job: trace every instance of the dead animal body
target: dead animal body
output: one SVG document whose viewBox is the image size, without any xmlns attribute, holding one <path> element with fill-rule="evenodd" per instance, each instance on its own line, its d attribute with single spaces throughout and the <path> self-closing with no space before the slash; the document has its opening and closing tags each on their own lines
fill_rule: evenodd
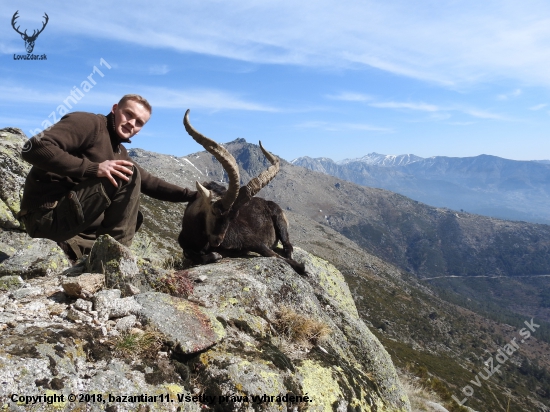
<svg viewBox="0 0 550 412">
<path fill-rule="evenodd" d="M 239 169 L 234 157 L 221 145 L 197 132 L 189 123 L 189 109 L 184 117 L 184 126 L 189 134 L 221 163 L 229 178 L 229 184 L 227 189 L 213 181 L 203 184 L 196 182 L 198 194 L 197 199 L 189 203 L 183 217 L 182 228 L 178 241 L 186 256 L 197 264 L 212 263 L 224 257 L 231 257 L 248 252 L 255 252 L 265 257 L 277 257 L 286 261 L 299 274 L 305 274 L 304 265 L 292 259 L 293 248 L 289 240 L 288 223 L 282 210 L 276 203 L 254 196 L 273 179 L 279 170 L 279 159 L 264 149 L 260 141 L 260 147 L 271 166 L 250 181 L 247 185 L 240 187 Z M 283 246 L 282 256 L 273 251 L 279 240 Z"/>
</svg>

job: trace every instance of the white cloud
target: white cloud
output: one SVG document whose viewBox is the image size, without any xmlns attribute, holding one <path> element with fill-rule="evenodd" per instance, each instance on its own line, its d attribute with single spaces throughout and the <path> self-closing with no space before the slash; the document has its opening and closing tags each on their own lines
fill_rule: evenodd
<svg viewBox="0 0 550 412">
<path fill-rule="evenodd" d="M 77 110 L 84 105 L 110 108 L 111 105 L 119 100 L 121 96 L 125 94 L 127 90 L 132 90 L 146 97 L 154 107 L 171 108 L 183 108 L 192 107 L 211 110 L 233 110 L 279 112 L 277 108 L 244 99 L 235 94 L 221 90 L 211 89 L 168 89 L 170 88 L 119 84 L 109 93 L 98 92 L 92 89 L 81 98 L 72 110 Z M 6 101 L 12 103 L 44 104 L 48 110 L 55 110 L 70 95 L 71 89 L 67 89 L 63 92 L 50 92 L 40 89 L 31 87 L 0 84 L 0 101 Z"/>
<path fill-rule="evenodd" d="M 476 123 L 474 122 L 450 122 L 447 124 L 451 125 L 460 126 L 468 126 Z"/>
<path fill-rule="evenodd" d="M 511 120 L 504 116 L 486 111 L 482 110 L 474 109 L 464 109 L 463 112 L 473 117 L 484 119 L 497 120 Z"/>
<path fill-rule="evenodd" d="M 313 2 L 297 2 L 289 0 L 236 1 L 191 0 L 153 9 L 152 3 L 141 0 L 135 0 L 130 8 L 125 2 L 98 1 L 91 3 L 75 2 L 65 3 L 31 0 L 19 6 L 21 16 L 34 13 L 34 20 L 39 21 L 42 15 L 35 10 L 48 10 L 51 22 L 48 28 L 50 35 L 69 36 L 82 35 L 138 44 L 147 47 L 208 54 L 257 63 L 312 65 L 339 67 L 366 65 L 397 74 L 451 86 L 468 85 L 483 81 L 499 79 L 514 79 L 524 84 L 550 86 L 550 56 L 547 51 L 550 47 L 550 3 L 542 0 L 529 0 L 525 3 L 509 0 L 488 0 L 481 2 L 473 0 L 428 2 L 420 3 L 405 0 L 387 1 L 320 0 Z M 3 38 L 14 38 L 10 25 L 1 25 L 0 32 Z M 11 17 L 12 11 L 4 9 L 0 14 L 4 21 Z"/>
<path fill-rule="evenodd" d="M 301 128 L 311 128 L 325 130 L 325 131 L 340 132 L 353 130 L 358 131 L 381 132 L 393 132 L 393 130 L 389 128 L 374 126 L 369 124 L 351 123 L 333 123 L 322 121 L 311 121 L 298 124 L 296 127 Z"/>
<path fill-rule="evenodd" d="M 402 109 L 416 110 L 420 111 L 435 112 L 442 110 L 442 108 L 432 104 L 427 104 L 422 102 L 418 103 L 402 102 L 375 102 L 368 105 L 379 108 Z"/>
<path fill-rule="evenodd" d="M 509 93 L 504 94 L 500 94 L 497 96 L 497 100 L 507 100 L 520 96 L 522 93 L 521 89 L 515 89 L 515 90 Z"/>
<path fill-rule="evenodd" d="M 341 92 L 341 93 L 334 95 L 326 95 L 325 97 L 332 100 L 346 101 L 357 102 L 364 102 L 372 100 L 373 98 L 369 95 L 359 93 L 349 92 Z"/>
<path fill-rule="evenodd" d="M 548 104 L 542 103 L 544 104 L 540 104 L 530 107 L 529 110 L 536 111 L 540 110 L 548 106 Z"/>
<path fill-rule="evenodd" d="M 149 67 L 149 73 L 153 75 L 164 75 L 170 72 L 170 70 L 168 66 L 166 65 L 153 65 Z"/>
<path fill-rule="evenodd" d="M 178 109 L 191 107 L 212 110 L 239 110 L 250 111 L 276 112 L 281 111 L 274 107 L 246 100 L 235 94 L 220 90 L 210 89 L 188 89 L 182 90 L 159 87 L 144 87 L 140 93 L 147 97 L 153 107 L 172 108 L 178 108 Z"/>
<path fill-rule="evenodd" d="M 459 105 L 440 106 L 422 102 L 398 102 L 390 101 L 388 102 L 375 102 L 369 103 L 369 106 L 385 109 L 410 110 L 417 111 L 421 111 L 430 113 L 430 118 L 436 120 L 445 120 L 451 118 L 451 113 L 456 112 L 465 114 L 477 118 L 495 120 L 510 120 L 510 119 L 502 115 L 490 112 L 490 111 L 473 108 L 466 108 Z"/>
</svg>

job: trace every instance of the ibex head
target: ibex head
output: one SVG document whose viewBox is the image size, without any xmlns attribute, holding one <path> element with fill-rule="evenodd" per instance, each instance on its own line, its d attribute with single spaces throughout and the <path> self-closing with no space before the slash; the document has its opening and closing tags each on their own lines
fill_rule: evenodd
<svg viewBox="0 0 550 412">
<path fill-rule="evenodd" d="M 222 165 L 228 176 L 229 184 L 227 190 L 222 192 L 218 199 L 219 191 L 211 190 L 196 182 L 197 190 L 199 194 L 197 205 L 205 215 L 205 223 L 209 246 L 216 247 L 223 242 L 228 225 L 238 212 L 240 208 L 254 196 L 273 179 L 279 170 L 279 159 L 264 149 L 260 141 L 260 148 L 271 164 L 269 168 L 251 180 L 247 185 L 240 187 L 240 178 L 238 166 L 233 156 L 223 147 L 214 141 L 196 131 L 189 122 L 189 110 L 187 110 L 184 117 L 184 126 L 190 136 L 216 158 Z"/>
<path fill-rule="evenodd" d="M 34 30 L 32 35 L 30 36 L 27 35 L 27 29 L 25 32 L 21 32 L 19 29 L 20 26 L 15 27 L 16 21 L 18 17 L 18 11 L 16 11 L 13 16 L 11 22 L 12 26 L 17 33 L 21 35 L 22 38 L 25 42 L 25 47 L 28 54 L 33 52 L 35 42 L 39 34 L 43 31 L 47 24 L 49 19 L 48 15 L 45 13 L 44 17 L 46 22 L 43 23 L 43 27 L 39 30 Z"/>
</svg>

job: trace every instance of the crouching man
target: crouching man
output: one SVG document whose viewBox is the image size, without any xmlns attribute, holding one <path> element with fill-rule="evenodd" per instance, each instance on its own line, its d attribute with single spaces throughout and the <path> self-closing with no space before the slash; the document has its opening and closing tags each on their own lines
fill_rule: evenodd
<svg viewBox="0 0 550 412">
<path fill-rule="evenodd" d="M 150 174 L 130 159 L 123 143 L 131 143 L 130 138 L 137 134 L 150 118 L 152 110 L 147 100 L 138 95 L 129 94 L 122 97 L 107 116 L 92 113 L 76 112 L 68 114 L 50 129 L 30 139 L 23 149 L 22 158 L 33 165 L 26 179 L 19 217 L 24 223 L 28 234 L 35 238 L 47 238 L 57 242 L 72 260 L 90 252 L 91 247 L 98 236 L 108 234 L 122 244 L 129 246 L 143 219 L 139 210 L 140 192 L 159 200 L 175 202 L 187 202 L 195 198 L 196 192 L 169 183 Z"/>
</svg>

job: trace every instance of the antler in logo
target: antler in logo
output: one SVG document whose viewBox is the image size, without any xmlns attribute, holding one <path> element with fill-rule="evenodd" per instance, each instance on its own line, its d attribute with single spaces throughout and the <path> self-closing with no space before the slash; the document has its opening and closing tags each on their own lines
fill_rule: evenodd
<svg viewBox="0 0 550 412">
<path fill-rule="evenodd" d="M 18 11 L 16 11 L 13 16 L 11 22 L 12 26 L 17 33 L 21 35 L 22 38 L 25 42 L 25 47 L 28 54 L 33 52 L 35 42 L 39 34 L 43 31 L 47 24 L 49 19 L 48 15 L 45 13 L 44 17 L 46 21 L 43 23 L 43 27 L 39 30 L 34 30 L 32 35 L 30 36 L 27 35 L 27 29 L 23 34 L 19 29 L 20 26 L 16 27 L 15 28 L 16 20 L 18 17 Z"/>
</svg>

